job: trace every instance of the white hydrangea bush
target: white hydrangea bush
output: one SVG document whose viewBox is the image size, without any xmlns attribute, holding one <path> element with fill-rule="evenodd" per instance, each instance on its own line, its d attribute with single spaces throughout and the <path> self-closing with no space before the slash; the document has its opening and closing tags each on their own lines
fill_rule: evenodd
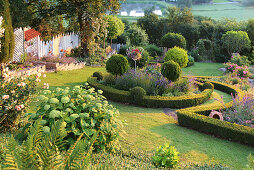
<svg viewBox="0 0 254 170">
<path fill-rule="evenodd" d="M 76 86 L 71 89 L 67 87 L 63 89 L 64 88 L 57 88 L 54 91 L 46 90 L 39 97 L 40 104 L 36 113 L 29 113 L 30 119 L 33 123 L 38 119 L 42 118 L 41 124 L 44 126 L 44 133 L 49 133 L 54 122 L 58 120 L 62 120 L 63 122 L 62 127 L 68 132 L 68 136 L 67 140 L 69 145 L 73 144 L 81 134 L 85 132 L 85 136 L 88 138 L 92 137 L 95 132 L 98 132 L 98 137 L 96 141 L 94 146 L 96 150 L 110 150 L 114 149 L 117 143 L 117 139 L 119 135 L 119 129 L 122 124 L 117 118 L 119 114 L 119 111 L 107 102 L 104 96 L 102 96 L 102 91 L 99 89 L 97 93 L 94 88 L 90 88 L 86 85 L 87 86 Z"/>
</svg>

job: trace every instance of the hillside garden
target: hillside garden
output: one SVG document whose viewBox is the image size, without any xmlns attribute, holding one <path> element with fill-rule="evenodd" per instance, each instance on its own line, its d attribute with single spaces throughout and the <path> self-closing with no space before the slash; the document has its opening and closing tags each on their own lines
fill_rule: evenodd
<svg viewBox="0 0 254 170">
<path fill-rule="evenodd" d="M 71 9 L 76 12 L 81 39 L 81 46 L 71 51 L 68 55 L 71 59 L 71 63 L 85 61 L 88 65 L 81 69 L 64 71 L 48 70 L 31 75 L 31 71 L 18 68 L 23 71 L 22 75 L 10 75 L 10 69 L 15 70 L 16 65 L 10 64 L 14 46 L 13 42 L 11 14 L 8 0 L 4 0 L 0 7 L 4 9 L 3 16 L 3 25 L 4 30 L 1 37 L 0 124 L 0 169 L 254 169 L 254 103 L 253 92 L 254 70 L 253 66 L 254 60 L 254 32 L 253 19 L 246 22 L 240 22 L 229 20 L 215 21 L 205 17 L 195 18 L 189 9 L 167 8 L 168 14 L 166 18 L 161 18 L 149 12 L 135 23 L 131 23 L 125 20 L 121 20 L 115 16 L 106 16 L 105 11 L 120 7 L 118 2 L 108 1 L 105 5 L 93 1 L 87 6 L 87 1 L 79 1 L 87 10 L 86 16 L 92 20 L 83 20 L 79 16 L 79 5 L 70 1 L 61 1 L 47 5 L 46 11 L 55 17 L 66 17 L 66 21 L 71 18 Z M 44 4 L 32 2 L 28 6 L 42 11 L 34 19 L 45 12 L 45 8 L 37 7 Z M 125 43 L 118 51 L 111 48 L 112 43 Z M 53 11 L 51 9 L 59 9 L 67 5 L 74 8 Z M 58 62 L 66 57 L 55 56 Z M 89 28 L 84 28 L 84 23 L 93 25 Z M 51 34 L 44 33 L 43 38 L 49 38 Z M 30 64 L 31 60 L 24 58 L 24 63 Z M 37 23 L 37 28 L 42 28 L 41 23 Z M 93 9 L 98 10 L 94 14 Z"/>
</svg>

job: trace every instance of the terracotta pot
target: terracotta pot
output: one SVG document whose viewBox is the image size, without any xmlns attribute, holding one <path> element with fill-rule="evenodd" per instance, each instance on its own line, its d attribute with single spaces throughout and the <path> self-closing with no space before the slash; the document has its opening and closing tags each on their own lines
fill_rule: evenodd
<svg viewBox="0 0 254 170">
<path fill-rule="evenodd" d="M 216 111 L 212 111 L 209 116 L 210 117 L 216 119 L 223 120 L 223 116 L 221 112 Z"/>
</svg>

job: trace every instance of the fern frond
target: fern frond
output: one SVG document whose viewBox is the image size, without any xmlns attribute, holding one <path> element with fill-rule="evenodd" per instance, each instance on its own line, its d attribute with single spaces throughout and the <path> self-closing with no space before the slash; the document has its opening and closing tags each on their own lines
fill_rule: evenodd
<svg viewBox="0 0 254 170">
<path fill-rule="evenodd" d="M 98 134 L 98 132 L 95 133 L 92 138 L 88 141 L 84 139 L 81 139 L 85 133 L 88 136 L 85 132 L 83 133 L 82 133 L 74 144 L 67 152 L 67 156 L 65 159 L 65 169 L 84 169 L 87 165 L 87 163 L 89 156 L 93 149 L 94 142 L 96 141 Z"/>
</svg>

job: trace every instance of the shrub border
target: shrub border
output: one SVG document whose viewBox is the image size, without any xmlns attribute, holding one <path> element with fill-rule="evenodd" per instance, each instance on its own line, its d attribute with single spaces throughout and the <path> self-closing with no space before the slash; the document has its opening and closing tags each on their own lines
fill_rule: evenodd
<svg viewBox="0 0 254 170">
<path fill-rule="evenodd" d="M 209 99 L 213 91 L 213 89 L 205 89 L 202 93 L 194 95 L 184 96 L 171 97 L 161 96 L 145 96 L 139 103 L 135 103 L 133 104 L 146 107 L 159 108 L 183 108 L 195 106 L 203 103 Z M 90 86 L 95 88 L 97 90 L 102 90 L 104 96 L 113 101 L 127 103 L 133 103 L 133 101 L 129 98 L 130 94 L 128 91 L 120 90 L 107 86 L 101 84 L 94 79 L 94 78 L 90 77 L 87 81 Z M 203 83 L 199 83 L 200 86 Z"/>
<path fill-rule="evenodd" d="M 211 134 L 230 140 L 250 145 L 250 146 L 254 146 L 254 128 L 249 127 L 215 119 L 208 117 L 208 116 L 212 110 L 222 110 L 226 108 L 228 108 L 232 106 L 232 101 L 223 105 L 222 103 L 221 105 L 215 104 L 211 104 L 203 106 L 199 106 L 182 109 L 177 110 L 178 120 L 179 125 L 182 126 L 186 127 L 191 128 L 198 131 Z M 241 95 L 242 91 L 234 86 L 223 83 L 212 81 L 210 82 L 213 83 L 215 88 L 228 94 L 239 95 Z"/>
</svg>

